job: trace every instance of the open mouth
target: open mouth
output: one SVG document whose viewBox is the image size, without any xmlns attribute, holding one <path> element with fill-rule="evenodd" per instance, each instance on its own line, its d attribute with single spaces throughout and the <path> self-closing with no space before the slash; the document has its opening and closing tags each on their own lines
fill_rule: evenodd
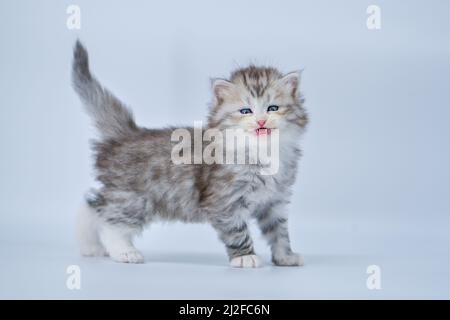
<svg viewBox="0 0 450 320">
<path fill-rule="evenodd" d="M 256 131 L 256 135 L 260 136 L 261 135 L 269 135 L 271 133 L 271 129 L 270 128 L 266 128 L 262 127 L 263 128 L 259 128 L 254 131 Z"/>
</svg>

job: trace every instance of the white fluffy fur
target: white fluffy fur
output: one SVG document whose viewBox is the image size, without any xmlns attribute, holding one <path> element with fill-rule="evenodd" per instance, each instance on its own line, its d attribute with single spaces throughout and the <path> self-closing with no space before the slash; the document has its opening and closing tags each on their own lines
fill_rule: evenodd
<svg viewBox="0 0 450 320">
<path fill-rule="evenodd" d="M 92 208 L 84 206 L 78 211 L 77 221 L 76 234 L 81 254 L 84 256 L 102 256 L 109 255 L 114 260 L 118 262 L 133 263 L 143 263 L 144 259 L 142 255 L 132 244 L 132 238 L 137 232 L 131 229 L 113 227 L 101 222 L 95 215 Z"/>
<path fill-rule="evenodd" d="M 104 247 L 100 241 L 99 234 L 98 235 L 99 222 L 97 218 L 92 213 L 93 209 L 86 205 L 83 205 L 79 210 L 77 215 L 76 228 L 76 236 L 80 250 L 80 253 L 84 256 L 103 256 L 108 255 Z"/>
<path fill-rule="evenodd" d="M 132 237 L 137 233 L 134 229 L 130 229 L 123 227 L 118 227 L 105 224 L 102 224 L 99 229 L 99 233 L 101 241 L 104 245 L 110 256 L 113 260 L 118 262 L 133 263 L 143 263 L 144 259 L 143 255 L 135 248 L 132 242 Z"/>
<path fill-rule="evenodd" d="M 231 259 L 230 264 L 231 267 L 240 268 L 257 268 L 262 266 L 263 265 L 261 259 L 256 255 L 244 255 L 242 256 L 236 257 Z"/>
</svg>

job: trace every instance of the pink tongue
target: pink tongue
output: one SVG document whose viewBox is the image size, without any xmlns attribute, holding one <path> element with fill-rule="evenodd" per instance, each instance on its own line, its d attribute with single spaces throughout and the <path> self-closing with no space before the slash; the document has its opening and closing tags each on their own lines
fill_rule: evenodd
<svg viewBox="0 0 450 320">
<path fill-rule="evenodd" d="M 256 130 L 258 136 L 259 135 L 264 135 L 268 134 L 268 129 L 264 128 L 261 128 Z"/>
</svg>

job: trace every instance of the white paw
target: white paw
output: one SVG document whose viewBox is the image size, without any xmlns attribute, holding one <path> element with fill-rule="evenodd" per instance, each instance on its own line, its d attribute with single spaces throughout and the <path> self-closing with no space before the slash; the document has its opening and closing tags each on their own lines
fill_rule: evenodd
<svg viewBox="0 0 450 320">
<path fill-rule="evenodd" d="M 108 254 L 104 247 L 100 245 L 93 245 L 91 246 L 86 246 L 81 248 L 80 251 L 81 255 L 89 257 L 97 257 L 108 256 Z"/>
<path fill-rule="evenodd" d="M 303 266 L 304 262 L 303 258 L 300 254 L 294 253 L 290 253 L 292 254 L 288 254 L 276 256 L 273 257 L 273 261 L 275 265 L 282 266 Z"/>
<path fill-rule="evenodd" d="M 131 249 L 131 250 L 123 252 L 112 254 L 110 255 L 113 260 L 117 262 L 128 263 L 142 263 L 144 262 L 144 258 L 142 254 L 137 250 L 135 249 Z"/>
<path fill-rule="evenodd" d="M 242 255 L 244 256 L 235 257 L 231 259 L 230 264 L 231 267 L 240 268 L 255 268 L 260 267 L 262 266 L 262 262 L 260 258 L 256 255 Z"/>
</svg>

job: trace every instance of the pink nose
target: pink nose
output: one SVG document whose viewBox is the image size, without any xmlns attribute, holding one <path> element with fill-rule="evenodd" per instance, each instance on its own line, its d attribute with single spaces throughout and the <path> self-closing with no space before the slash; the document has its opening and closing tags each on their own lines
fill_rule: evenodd
<svg viewBox="0 0 450 320">
<path fill-rule="evenodd" d="M 264 127 L 264 126 L 266 122 L 266 120 L 258 120 L 257 123 L 258 123 L 260 127 Z"/>
</svg>

